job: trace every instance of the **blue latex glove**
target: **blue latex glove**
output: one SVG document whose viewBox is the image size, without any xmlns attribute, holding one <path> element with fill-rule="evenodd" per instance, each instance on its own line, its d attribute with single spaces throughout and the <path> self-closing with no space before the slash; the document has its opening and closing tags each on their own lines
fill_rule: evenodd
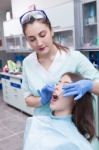
<svg viewBox="0 0 99 150">
<path fill-rule="evenodd" d="M 52 94 L 55 89 L 55 85 L 51 83 L 50 83 L 46 85 L 40 90 L 42 91 L 38 90 L 38 92 L 39 94 L 41 98 L 40 97 L 41 102 L 43 105 L 47 103 L 51 100 Z"/>
<path fill-rule="evenodd" d="M 74 96 L 74 100 L 79 100 L 86 92 L 90 92 L 91 91 L 93 86 L 93 82 L 90 80 L 81 80 L 74 83 L 71 83 L 67 85 L 64 85 L 62 89 L 63 89 L 63 96 Z"/>
</svg>

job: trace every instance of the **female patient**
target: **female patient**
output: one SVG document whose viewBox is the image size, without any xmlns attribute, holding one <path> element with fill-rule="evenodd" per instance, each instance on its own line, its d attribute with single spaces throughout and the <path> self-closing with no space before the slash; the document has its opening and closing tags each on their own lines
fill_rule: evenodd
<svg viewBox="0 0 99 150">
<path fill-rule="evenodd" d="M 91 145 L 88 141 L 91 141 L 95 134 L 94 121 L 94 117 L 92 103 L 92 98 L 93 100 L 91 93 L 86 93 L 79 101 L 75 101 L 73 96 L 64 97 L 63 86 L 72 82 L 78 81 L 84 78 L 80 77 L 82 76 L 72 73 L 65 73 L 62 77 L 58 84 L 56 86 L 51 99 L 50 106 L 52 113 L 50 116 L 35 116 L 31 118 L 31 122 L 32 122 L 30 127 L 25 138 L 24 149 L 25 150 L 92 150 Z"/>
</svg>

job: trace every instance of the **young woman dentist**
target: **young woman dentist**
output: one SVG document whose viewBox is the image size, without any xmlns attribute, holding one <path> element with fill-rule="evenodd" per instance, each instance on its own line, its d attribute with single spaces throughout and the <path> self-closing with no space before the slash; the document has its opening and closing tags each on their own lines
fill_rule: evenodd
<svg viewBox="0 0 99 150">
<path fill-rule="evenodd" d="M 53 85 L 46 85 L 51 82 L 53 83 L 57 83 L 64 72 L 68 72 L 79 73 L 85 77 L 90 79 L 92 80 L 82 80 L 65 87 L 64 88 L 64 95 L 67 96 L 72 95 L 76 95 L 75 99 L 77 100 L 78 99 L 83 96 L 83 94 L 89 91 L 99 95 L 99 73 L 93 66 L 86 57 L 79 52 L 74 50 L 71 51 L 71 50 L 54 42 L 53 37 L 54 34 L 49 20 L 47 16 L 44 11 L 40 10 L 32 10 L 34 11 L 29 11 L 24 14 L 20 17 L 20 22 L 22 26 L 23 32 L 25 34 L 26 38 L 30 45 L 33 50 L 33 52 L 23 60 L 23 81 L 24 95 L 26 102 L 27 105 L 31 107 L 35 107 L 36 108 L 34 112 L 35 115 L 48 115 L 50 111 L 49 107 L 49 103 L 53 89 Z M 47 98 L 46 100 L 46 96 L 47 94 Z M 37 91 L 39 90 L 40 92 Z M 39 96 L 40 93 L 40 98 Z"/>
<path fill-rule="evenodd" d="M 83 79 L 81 76 L 73 73 L 67 73 L 65 74 L 64 74 L 59 82 L 56 86 L 51 99 L 50 103 L 50 107 L 52 112 L 49 116 L 37 116 L 31 117 L 31 125 L 29 129 L 28 130 L 24 145 L 24 150 L 92 150 L 91 144 L 87 140 L 91 141 L 95 134 L 94 121 L 93 109 L 92 104 L 92 100 L 93 100 L 92 96 L 90 92 L 85 93 L 83 97 L 81 97 L 79 101 L 75 101 L 73 96 L 64 97 L 63 94 L 63 86 L 68 85 L 72 82 L 78 81 Z"/>
</svg>

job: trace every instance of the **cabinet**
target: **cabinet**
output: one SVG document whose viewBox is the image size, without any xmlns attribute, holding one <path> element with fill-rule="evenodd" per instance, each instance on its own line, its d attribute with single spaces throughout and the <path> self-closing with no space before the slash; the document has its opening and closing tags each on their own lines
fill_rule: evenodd
<svg viewBox="0 0 99 150">
<path fill-rule="evenodd" d="M 97 0 L 82 0 L 84 4 L 85 3 L 96 1 Z"/>
<path fill-rule="evenodd" d="M 75 47 L 74 44 L 75 46 L 74 35 L 74 1 L 69 1 L 62 4 L 58 5 L 57 5 L 53 7 L 46 9 L 43 10 L 46 12 L 46 13 L 51 23 L 52 27 L 54 31 L 54 38 L 56 42 L 58 42 L 63 45 L 72 48 L 70 47 Z M 62 16 L 66 15 L 65 16 L 65 17 Z M 69 17 L 68 15 L 69 13 Z"/>
<path fill-rule="evenodd" d="M 97 34 L 97 19 L 96 4 L 98 2 L 94 1 L 92 2 L 86 3 L 82 5 L 83 9 L 83 37 L 84 37 L 83 41 L 83 45 L 84 47 L 91 46 L 97 46 L 98 43 L 97 38 L 98 37 Z"/>
<path fill-rule="evenodd" d="M 75 6 L 75 17 L 76 15 L 75 22 L 75 36 L 78 38 L 75 38 L 76 42 L 75 41 L 76 49 L 77 49 L 85 53 L 88 53 L 89 60 L 91 61 L 96 68 L 99 68 L 99 14 L 99 1 L 97 0 L 82 0 L 84 1 L 79 1 Z"/>
<path fill-rule="evenodd" d="M 62 4 L 67 3 L 72 0 L 21 0 L 19 5 L 18 1 L 17 3 L 17 0 L 11 0 L 12 8 L 12 14 L 13 18 L 18 18 L 25 12 L 29 10 L 34 7 L 34 3 L 37 9 L 42 9 L 54 7 L 54 6 L 59 5 L 60 6 Z"/>
<path fill-rule="evenodd" d="M 55 32 L 54 35 L 54 40 L 62 45 L 70 48 L 74 47 L 74 32 L 72 28 L 71 29 L 69 28 L 68 30 L 60 31 Z"/>
<path fill-rule="evenodd" d="M 22 48 L 21 47 L 21 43 L 20 36 L 13 36 L 15 35 L 11 36 L 5 37 L 5 46 L 7 51 L 10 50 L 14 50 Z"/>
<path fill-rule="evenodd" d="M 5 37 L 5 48 L 6 52 L 31 52 L 32 50 L 26 40 L 24 35 L 15 35 L 11 36 Z"/>
<path fill-rule="evenodd" d="M 66 1 L 63 3 L 54 6 L 49 8 L 46 8 L 44 9 L 48 17 L 51 22 L 53 29 L 55 33 L 55 39 L 61 43 L 61 44 L 69 47 L 73 47 L 74 45 L 74 11 L 74 1 L 70 0 L 71 1 Z M 24 35 L 22 33 L 22 29 L 20 23 L 18 19 L 12 19 L 8 21 L 5 21 L 3 25 L 4 27 L 5 46 L 6 51 L 9 52 L 22 52 L 26 51 L 27 52 L 31 52 L 31 49 L 28 44 L 26 40 Z M 66 15 L 65 16 L 65 17 L 62 16 Z M 69 13 L 69 17 L 68 15 Z"/>
<path fill-rule="evenodd" d="M 74 26 L 74 1 L 72 0 L 63 0 L 59 1 L 59 0 L 54 1 L 50 0 L 47 0 L 47 2 L 43 0 L 41 3 L 41 0 L 35 0 L 34 3 L 34 4 L 37 5 L 38 10 L 39 9 L 43 9 L 46 13 L 50 21 L 51 21 L 52 27 L 56 29 L 57 28 L 62 28 L 67 27 Z M 12 5 L 13 17 L 18 18 L 25 12 L 29 10 L 26 9 L 29 9 L 29 5 L 33 4 L 32 0 L 28 1 L 28 0 L 27 1 L 23 1 L 23 0 L 20 2 L 20 7 L 17 3 L 17 0 L 12 0 Z"/>
<path fill-rule="evenodd" d="M 8 21 L 4 21 L 3 24 L 4 33 L 4 37 L 12 36 L 21 35 L 23 33 L 22 30 L 21 25 L 19 21 L 19 19 L 12 19 Z"/>
<path fill-rule="evenodd" d="M 48 17 L 51 22 L 52 26 L 54 29 L 55 30 L 64 28 L 73 27 L 74 25 L 74 3 L 73 1 L 69 1 L 68 3 L 61 4 L 57 6 L 49 8 L 44 10 L 46 13 Z"/>
<path fill-rule="evenodd" d="M 26 105 L 23 93 L 23 89 L 21 88 L 22 80 L 21 78 L 15 77 L 13 74 L 12 76 L 8 74 L 1 73 L 2 91 L 3 89 L 3 98 L 6 103 L 14 107 L 19 109 L 24 112 L 29 113 L 27 114 L 33 115 L 33 112 L 34 108 L 31 108 Z"/>
<path fill-rule="evenodd" d="M 12 19 L 8 21 L 6 21 L 3 23 L 4 31 L 4 36 L 5 50 L 8 52 L 12 52 L 10 51 L 15 52 L 23 52 L 21 51 L 26 52 L 30 52 L 31 50 L 31 49 L 28 44 L 26 40 L 24 35 L 23 34 L 23 33 L 20 23 L 18 19 Z"/>
<path fill-rule="evenodd" d="M 10 105 L 10 96 L 11 98 L 10 93 L 10 77 L 8 76 L 1 75 L 1 79 L 3 90 L 3 95 L 4 101 L 9 103 Z"/>
<path fill-rule="evenodd" d="M 75 35 L 79 37 L 76 40 L 76 48 L 80 50 L 99 50 L 99 14 L 98 16 L 99 12 L 99 1 L 97 0 L 84 0 L 79 2 L 78 2 L 75 7 L 76 8 L 75 11 L 75 17 L 76 15 L 75 22 L 76 29 L 75 31 Z"/>
<path fill-rule="evenodd" d="M 18 108 L 23 111 L 27 113 L 32 115 L 33 113 L 33 108 L 27 107 L 27 105 L 26 105 L 23 93 L 23 89 L 21 88 L 22 80 L 20 79 L 11 77 L 10 82 L 10 92 L 14 94 L 11 94 L 12 96 L 11 95 L 12 101 L 10 100 L 11 101 L 11 105 L 17 108 Z"/>
<path fill-rule="evenodd" d="M 93 63 L 94 67 L 97 67 L 95 68 L 99 69 L 99 51 L 89 51 L 89 60 Z"/>
</svg>

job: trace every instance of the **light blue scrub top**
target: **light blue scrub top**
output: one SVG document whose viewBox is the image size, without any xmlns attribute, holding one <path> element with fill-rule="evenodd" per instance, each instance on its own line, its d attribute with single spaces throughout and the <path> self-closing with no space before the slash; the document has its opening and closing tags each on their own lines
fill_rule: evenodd
<svg viewBox="0 0 99 150">
<path fill-rule="evenodd" d="M 70 115 L 63 117 L 58 117 L 52 116 L 48 115 L 50 116 L 35 116 L 28 119 L 30 120 L 27 120 L 27 124 L 25 132 L 25 134 L 24 149 L 22 150 L 92 150 L 91 144 L 87 141 L 83 135 L 81 135 L 72 121 Z"/>
<path fill-rule="evenodd" d="M 47 70 L 38 62 L 36 52 L 31 53 L 31 54 L 24 59 L 23 64 L 23 78 L 22 83 L 24 92 L 24 96 L 25 98 L 30 95 L 39 96 L 37 91 L 39 88 L 39 90 L 45 85 L 48 83 L 52 82 L 53 83 L 57 83 L 60 79 L 62 75 L 66 72 L 68 72 L 79 73 L 85 77 L 93 80 L 98 79 L 99 81 L 99 73 L 94 67 L 88 59 L 82 54 L 78 51 L 75 51 L 73 50 L 67 53 L 63 51 L 61 51 L 61 53 L 58 51 L 54 59 L 54 60 L 48 70 Z M 35 109 L 33 113 L 35 115 L 47 115 L 50 113 L 49 104 L 44 105 L 44 106 L 36 108 Z"/>
</svg>

